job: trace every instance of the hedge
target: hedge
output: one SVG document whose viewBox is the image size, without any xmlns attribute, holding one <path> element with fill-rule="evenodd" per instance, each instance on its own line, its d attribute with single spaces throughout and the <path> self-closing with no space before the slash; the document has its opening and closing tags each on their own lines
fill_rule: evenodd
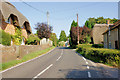
<svg viewBox="0 0 120 80">
<path fill-rule="evenodd" d="M 83 56 L 95 62 L 98 62 L 110 65 L 118 67 L 119 65 L 120 67 L 119 63 L 120 65 L 120 50 L 109 49 L 101 48 L 96 48 L 90 47 L 93 45 L 81 45 L 77 46 L 78 48 L 77 47 L 77 52 L 81 53 Z"/>
<path fill-rule="evenodd" d="M 104 45 L 102 44 L 93 44 L 92 47 L 97 48 L 104 48 Z"/>
<path fill-rule="evenodd" d="M 11 44 L 11 35 L 7 33 L 2 30 L 0 30 L 1 35 L 0 36 L 0 44 L 10 46 Z"/>
</svg>

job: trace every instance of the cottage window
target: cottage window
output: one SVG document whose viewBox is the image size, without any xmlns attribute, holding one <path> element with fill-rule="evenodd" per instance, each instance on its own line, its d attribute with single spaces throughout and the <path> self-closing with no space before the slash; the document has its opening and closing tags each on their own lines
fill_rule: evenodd
<svg viewBox="0 0 120 80">
<path fill-rule="evenodd" d="M 7 21 L 4 22 L 11 24 L 9 23 L 11 23 L 11 19 L 10 16 Z"/>
</svg>

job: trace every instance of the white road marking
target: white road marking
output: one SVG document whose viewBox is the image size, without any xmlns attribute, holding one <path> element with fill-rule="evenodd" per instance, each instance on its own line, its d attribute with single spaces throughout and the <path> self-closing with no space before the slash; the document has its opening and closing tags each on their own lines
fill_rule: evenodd
<svg viewBox="0 0 120 80">
<path fill-rule="evenodd" d="M 88 72 L 88 76 L 90 79 L 91 75 L 91 74 L 92 73 Z"/>
<path fill-rule="evenodd" d="M 62 56 L 63 54 L 63 48 L 61 54 Z"/>
<path fill-rule="evenodd" d="M 86 63 L 87 64 L 88 64 L 87 60 Z"/>
<path fill-rule="evenodd" d="M 50 65 L 45 69 L 36 76 L 35 77 L 34 76 L 32 80 L 34 80 L 39 76 L 49 69 L 49 68 L 53 66 L 53 64 Z"/>
<path fill-rule="evenodd" d="M 56 60 L 57 62 L 61 57 L 61 56 Z"/>
<path fill-rule="evenodd" d="M 86 61 L 86 60 L 83 56 L 82 58 Z"/>
<path fill-rule="evenodd" d="M 87 69 L 89 69 L 89 66 L 87 66 Z"/>
<path fill-rule="evenodd" d="M 27 61 L 19 64 L 10 68 L 7 69 L 0 72 L 0 74 L 12 69 L 22 65 L 29 62 L 39 58 L 45 55 L 46 55 L 54 50 L 55 48 L 51 50 L 45 54 L 43 54 L 37 57 Z"/>
</svg>

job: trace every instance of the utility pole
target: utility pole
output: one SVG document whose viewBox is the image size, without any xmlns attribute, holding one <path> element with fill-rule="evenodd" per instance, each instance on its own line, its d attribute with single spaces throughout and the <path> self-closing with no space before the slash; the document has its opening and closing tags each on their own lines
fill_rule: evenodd
<svg viewBox="0 0 120 80">
<path fill-rule="evenodd" d="M 79 30 L 78 19 L 78 12 L 77 14 L 77 30 L 78 38 L 78 42 L 77 42 L 79 46 Z"/>
<path fill-rule="evenodd" d="M 47 27 L 49 31 L 49 12 L 47 10 Z"/>
</svg>

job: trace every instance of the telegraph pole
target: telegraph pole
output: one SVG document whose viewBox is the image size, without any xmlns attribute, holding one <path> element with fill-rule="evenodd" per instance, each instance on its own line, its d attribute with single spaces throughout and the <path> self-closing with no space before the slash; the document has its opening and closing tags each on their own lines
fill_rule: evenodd
<svg viewBox="0 0 120 80">
<path fill-rule="evenodd" d="M 47 10 L 47 27 L 49 31 L 49 12 Z"/>
<path fill-rule="evenodd" d="M 78 42 L 77 42 L 79 46 L 79 30 L 78 19 L 78 12 L 77 14 L 77 30 L 78 38 Z"/>
</svg>

